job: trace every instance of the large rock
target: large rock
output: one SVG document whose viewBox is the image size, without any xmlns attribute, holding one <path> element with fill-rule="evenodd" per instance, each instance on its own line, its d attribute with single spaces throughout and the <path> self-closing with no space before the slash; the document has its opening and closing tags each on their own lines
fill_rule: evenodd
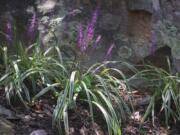
<svg viewBox="0 0 180 135">
<path fill-rule="evenodd" d="M 180 1 L 166 0 L 97 0 L 101 3 L 100 14 L 98 18 L 98 22 L 96 28 L 96 34 L 101 34 L 102 38 L 98 49 L 94 52 L 98 57 L 102 57 L 102 59 L 97 58 L 92 60 L 94 63 L 94 60 L 102 60 L 106 53 L 109 47 L 112 43 L 116 44 L 112 54 L 112 59 L 118 60 L 121 59 L 126 59 L 135 62 L 137 62 L 150 55 L 155 51 L 160 48 L 168 45 L 171 49 L 174 59 L 179 60 L 179 56 L 178 51 L 180 47 L 179 45 L 180 35 Z M 65 1 L 59 1 L 59 4 L 55 3 L 60 7 L 55 6 L 58 11 L 53 20 L 57 18 L 64 18 L 64 21 L 60 22 L 56 25 L 53 25 L 53 28 L 51 27 L 58 37 L 62 44 L 67 44 L 76 45 L 77 38 L 77 25 L 81 22 L 85 28 L 90 18 L 92 11 L 96 7 L 98 2 L 87 0 L 78 0 L 74 2 L 70 2 L 63 0 Z M 46 34 L 44 34 L 47 42 L 53 36 L 51 35 L 47 38 Z M 79 11 L 78 13 L 74 11 Z M 90 61 L 90 59 L 87 60 Z"/>
<path fill-rule="evenodd" d="M 100 20 L 101 23 L 99 23 L 99 27 L 104 30 L 110 31 L 113 30 L 117 30 L 119 28 L 121 20 L 121 16 L 113 15 L 109 13 L 105 14 L 104 14 Z"/>
</svg>

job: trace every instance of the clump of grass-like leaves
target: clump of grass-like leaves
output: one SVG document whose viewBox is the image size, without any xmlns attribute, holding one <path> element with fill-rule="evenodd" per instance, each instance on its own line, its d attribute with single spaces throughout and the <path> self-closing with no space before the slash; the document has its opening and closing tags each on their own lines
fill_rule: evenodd
<svg viewBox="0 0 180 135">
<path fill-rule="evenodd" d="M 55 46 L 50 47 L 46 50 L 44 51 L 37 42 L 28 48 L 26 49 L 19 43 L 17 46 L 17 50 L 18 51 L 13 54 L 8 54 L 7 47 L 3 47 L 4 60 L 3 60 L 5 68 L 5 72 L 4 74 L 0 79 L 0 85 L 5 87 L 5 93 L 9 103 L 11 103 L 11 99 L 16 99 L 17 96 L 26 107 L 26 102 L 31 102 L 34 95 L 38 93 L 40 95 L 41 95 L 50 89 L 54 88 L 55 86 L 59 86 L 63 85 L 62 83 L 67 72 L 65 67 L 63 66 L 62 59 L 59 48 Z M 61 80 L 61 82 L 55 81 L 57 80 Z"/>
<path fill-rule="evenodd" d="M 170 66 L 169 61 L 168 59 L 169 71 L 167 71 L 164 69 L 149 65 L 147 65 L 145 66 L 145 70 L 142 71 L 142 75 L 152 84 L 153 94 L 150 101 L 149 105 L 144 116 L 143 121 L 145 120 L 150 113 L 152 113 L 153 122 L 154 124 L 155 108 L 156 108 L 160 105 L 161 106 L 160 113 L 164 113 L 165 118 L 165 122 L 167 126 L 169 125 L 169 121 L 170 119 L 174 119 L 175 121 L 180 119 L 180 78 L 179 73 L 173 74 L 171 69 Z"/>
<path fill-rule="evenodd" d="M 115 62 L 106 62 L 100 65 L 94 65 L 85 72 L 77 70 L 72 71 L 70 77 L 67 81 L 64 90 L 60 92 L 56 107 L 54 111 L 53 120 L 53 124 L 57 126 L 61 134 L 63 134 L 62 126 L 61 124 L 61 120 L 64 121 L 64 127 L 67 134 L 69 133 L 68 110 L 77 109 L 77 102 L 83 102 L 88 103 L 89 107 L 90 115 L 92 119 L 92 122 L 94 122 L 94 112 L 95 108 L 101 112 L 105 119 L 109 135 L 121 135 L 121 121 L 126 119 L 126 118 L 130 112 L 130 110 L 128 106 L 121 96 L 120 93 L 121 88 L 124 88 L 124 90 L 128 90 L 128 80 L 134 77 L 127 79 L 123 73 L 123 72 L 115 68 L 110 68 L 106 67 L 107 64 L 111 63 L 117 63 Z M 121 62 L 121 64 L 129 65 L 129 64 Z M 113 72 L 115 74 L 110 74 Z"/>
</svg>

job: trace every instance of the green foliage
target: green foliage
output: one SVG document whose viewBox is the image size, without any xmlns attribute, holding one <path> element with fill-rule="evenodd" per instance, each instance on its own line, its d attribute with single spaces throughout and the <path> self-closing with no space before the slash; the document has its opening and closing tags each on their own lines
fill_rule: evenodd
<svg viewBox="0 0 180 135">
<path fill-rule="evenodd" d="M 121 133 L 120 127 L 122 119 L 124 121 L 130 112 L 130 110 L 128 106 L 120 94 L 121 88 L 124 88 L 124 90 L 128 90 L 128 81 L 133 78 L 127 79 L 123 73 L 123 72 L 115 68 L 110 68 L 106 67 L 107 64 L 118 63 L 114 61 L 112 62 L 106 62 L 102 64 L 98 64 L 94 65 L 84 72 L 78 70 L 72 71 L 70 78 L 67 81 L 64 90 L 60 92 L 56 107 L 54 111 L 53 120 L 53 124 L 58 126 L 60 134 L 64 134 L 63 133 L 61 122 L 63 119 L 65 131 L 68 135 L 69 130 L 68 115 L 68 110 L 77 109 L 78 105 L 77 104 L 81 102 L 88 103 L 91 117 L 94 123 L 94 112 L 95 108 L 99 110 L 103 115 L 106 122 L 109 135 L 120 135 Z M 121 64 L 128 66 L 133 70 L 132 66 L 122 62 Z"/>
<path fill-rule="evenodd" d="M 48 89 L 52 88 L 52 86 L 59 86 L 63 85 L 62 83 L 65 78 L 64 78 L 67 74 L 66 68 L 63 66 L 62 59 L 60 52 L 58 47 L 54 46 L 48 48 L 45 52 L 40 46 L 38 42 L 26 49 L 19 43 L 17 46 L 17 52 L 13 55 L 8 55 L 7 49 L 5 46 L 3 49 L 4 57 L 5 73 L 0 79 L 0 85 L 5 87 L 5 91 L 7 99 L 8 99 L 9 103 L 11 103 L 11 99 L 14 98 L 18 97 L 27 108 L 26 102 L 31 102 L 33 96 L 39 92 L 40 92 L 39 95 L 43 95 L 43 93 L 47 92 Z M 57 82 L 56 80 L 61 80 L 61 82 Z"/>
<path fill-rule="evenodd" d="M 115 68 L 108 68 L 107 66 L 110 64 L 115 64 L 119 63 L 122 65 L 127 67 L 134 72 L 136 72 L 135 68 L 127 63 L 123 62 L 109 61 L 104 62 L 101 64 L 96 64 L 91 67 L 87 69 L 83 66 L 77 65 L 79 64 L 70 60 L 72 60 L 68 55 L 66 56 L 65 52 L 61 52 L 59 47 L 53 45 L 45 50 L 41 48 L 38 40 L 36 43 L 27 48 L 23 47 L 21 43 L 17 44 L 17 51 L 13 54 L 8 54 L 7 47 L 3 47 L 3 62 L 5 69 L 5 73 L 0 79 L 0 85 L 5 87 L 6 96 L 10 104 L 12 103 L 12 100 L 20 99 L 20 100 L 27 108 L 28 106 L 27 104 L 37 99 L 45 94 L 50 91 L 54 91 L 58 95 L 58 99 L 56 107 L 54 111 L 53 120 L 54 126 L 58 127 L 60 132 L 63 132 L 61 122 L 62 119 L 64 122 L 65 131 L 68 135 L 69 130 L 68 117 L 68 111 L 77 108 L 79 103 L 84 103 L 89 105 L 90 117 L 94 123 L 94 111 L 98 109 L 102 113 L 107 124 L 108 131 L 110 135 L 113 134 L 120 135 L 121 131 L 120 127 L 122 121 L 125 121 L 128 115 L 126 114 L 130 114 L 130 110 L 128 106 L 120 94 L 120 90 L 129 90 L 128 81 L 134 78 L 136 76 L 133 76 L 127 79 L 123 72 Z M 66 59 L 62 58 L 62 53 L 65 58 Z"/>
<path fill-rule="evenodd" d="M 57 47 L 58 39 L 54 34 L 54 30 L 50 30 L 53 41 L 50 45 L 46 45 L 46 49 L 42 47 L 40 41 L 38 41 L 26 48 L 23 43 L 19 42 L 19 38 L 16 33 L 12 44 L 15 48 L 14 52 L 9 53 L 9 49 L 6 47 L 2 47 L 3 61 L 5 72 L 0 79 L 0 86 L 4 87 L 6 96 L 10 104 L 12 104 L 14 100 L 19 99 L 28 109 L 28 104 L 42 96 L 48 92 L 52 91 L 55 92 L 58 97 L 57 105 L 56 105 L 53 116 L 53 125 L 59 129 L 60 134 L 64 134 L 62 128 L 62 119 L 64 123 L 65 133 L 69 135 L 69 125 L 68 114 L 69 110 L 77 109 L 79 103 L 88 104 L 88 106 L 93 124 L 95 120 L 94 117 L 96 111 L 100 111 L 104 117 L 106 122 L 109 135 L 121 135 L 121 122 L 126 120 L 127 117 L 130 113 L 130 109 L 121 95 L 121 90 L 130 90 L 128 82 L 136 76 L 136 75 L 126 78 L 122 71 L 116 68 L 110 68 L 108 64 L 115 64 L 119 63 L 134 72 L 137 70 L 131 65 L 125 62 L 107 61 L 100 64 L 96 64 L 87 69 L 85 65 L 79 63 L 86 59 L 87 54 L 85 53 L 75 51 L 76 49 L 66 43 L 61 41 L 61 45 Z M 71 33 L 70 38 L 74 37 L 75 33 Z M 61 19 L 55 21 L 61 22 Z M 131 98 L 129 95 L 129 102 Z M 27 43 L 31 45 L 31 42 Z"/>
<path fill-rule="evenodd" d="M 160 110 L 160 114 L 164 112 L 165 122 L 167 126 L 169 125 L 169 121 L 172 117 L 175 120 L 179 120 L 180 118 L 180 78 L 179 73 L 173 74 L 169 64 L 169 71 L 164 70 L 164 69 L 149 65 L 146 65 L 145 68 L 146 68 L 143 72 L 142 70 L 142 74 L 147 80 L 148 78 L 149 83 L 152 84 L 153 94 L 151 98 L 151 100 L 145 114 L 143 118 L 143 122 L 145 120 L 150 113 L 152 113 L 153 121 L 154 124 L 155 107 L 156 108 L 159 106 L 161 106 Z M 167 62 L 170 63 L 169 61 Z"/>
</svg>

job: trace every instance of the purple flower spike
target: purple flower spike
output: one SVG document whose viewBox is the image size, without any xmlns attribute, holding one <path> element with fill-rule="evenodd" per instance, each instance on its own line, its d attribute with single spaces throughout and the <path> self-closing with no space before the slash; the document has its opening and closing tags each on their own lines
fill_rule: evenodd
<svg viewBox="0 0 180 135">
<path fill-rule="evenodd" d="M 154 55 L 155 52 L 157 48 L 157 37 L 155 31 L 152 31 L 151 40 L 151 47 L 150 54 L 153 55 Z"/>
<path fill-rule="evenodd" d="M 89 43 L 93 40 L 95 27 L 97 21 L 98 11 L 99 13 L 99 8 L 97 8 L 93 13 L 92 18 L 88 24 L 85 32 L 83 32 L 82 26 L 81 24 L 78 28 L 78 49 L 79 47 L 82 52 L 86 51 L 86 50 L 88 47 Z M 101 36 L 99 39 L 96 40 L 100 40 Z M 98 42 L 100 41 L 95 41 Z"/>
<path fill-rule="evenodd" d="M 78 47 L 79 47 L 82 52 L 83 50 L 83 31 L 81 23 L 78 28 Z"/>
<path fill-rule="evenodd" d="M 93 39 L 94 35 L 95 26 L 97 21 L 98 12 L 98 10 L 99 12 L 98 7 L 94 12 L 91 20 L 87 27 L 86 38 L 87 46 L 89 42 Z"/>
<path fill-rule="evenodd" d="M 12 22 L 10 18 L 11 17 L 9 17 L 6 24 L 6 28 L 5 32 L 6 36 L 5 34 L 8 45 L 12 44 L 13 38 L 13 33 Z"/>
<path fill-rule="evenodd" d="M 35 30 L 36 22 L 36 13 L 34 13 L 32 17 L 29 29 L 29 32 L 33 32 Z"/>
<path fill-rule="evenodd" d="M 32 41 L 34 37 L 36 31 L 37 19 L 37 18 L 35 11 L 30 21 L 30 23 L 28 29 L 28 36 L 30 39 L 30 41 Z"/>
</svg>

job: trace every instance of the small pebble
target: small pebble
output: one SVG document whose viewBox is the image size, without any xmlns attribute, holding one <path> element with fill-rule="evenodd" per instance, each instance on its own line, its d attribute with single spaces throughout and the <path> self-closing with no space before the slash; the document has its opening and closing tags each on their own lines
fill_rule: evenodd
<svg viewBox="0 0 180 135">
<path fill-rule="evenodd" d="M 48 135 L 46 131 L 41 129 L 33 131 L 30 135 Z"/>
</svg>

